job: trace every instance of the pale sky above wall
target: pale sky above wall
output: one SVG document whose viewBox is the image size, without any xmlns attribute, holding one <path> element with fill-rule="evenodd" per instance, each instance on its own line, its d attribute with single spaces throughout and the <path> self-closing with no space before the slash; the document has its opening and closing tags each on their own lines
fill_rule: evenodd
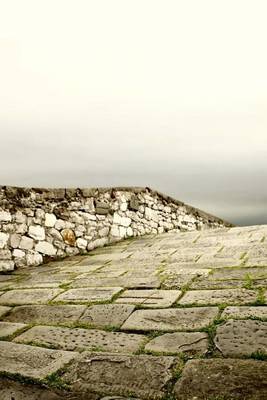
<svg viewBox="0 0 267 400">
<path fill-rule="evenodd" d="M 267 223 L 267 57 L 266 49 L 267 27 L 267 0 L 83 0 L 0 0 L 0 184 L 24 186 L 105 186 L 124 185 L 149 186 L 238 224 Z"/>
</svg>

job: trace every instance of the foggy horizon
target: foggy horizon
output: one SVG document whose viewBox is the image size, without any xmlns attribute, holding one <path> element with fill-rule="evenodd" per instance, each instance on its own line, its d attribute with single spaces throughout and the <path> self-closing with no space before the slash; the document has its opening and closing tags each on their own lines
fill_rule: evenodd
<svg viewBox="0 0 267 400">
<path fill-rule="evenodd" d="M 263 1 L 240 0 L 219 2 L 213 0 L 165 1 L 137 0 L 133 3 L 125 0 L 76 1 L 48 0 L 44 3 L 37 0 L 13 0 L 8 3 L 0 0 L 0 85 L 0 144 L 1 152 L 0 185 L 40 187 L 82 187 L 147 186 L 238 225 L 267 224 L 267 112 L 267 56 L 264 50 L 267 33 L 266 18 L 267 4 Z"/>
</svg>

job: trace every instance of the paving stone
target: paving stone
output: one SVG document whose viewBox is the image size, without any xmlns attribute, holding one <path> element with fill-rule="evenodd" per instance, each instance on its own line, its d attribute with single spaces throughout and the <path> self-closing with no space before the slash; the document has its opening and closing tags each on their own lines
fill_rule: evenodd
<svg viewBox="0 0 267 400">
<path fill-rule="evenodd" d="M 143 335 L 129 334 L 118 332 L 109 332 L 91 329 L 71 328 L 41 326 L 35 326 L 29 330 L 14 339 L 15 342 L 22 343 L 30 343 L 41 344 L 48 347 L 66 350 L 90 350 L 127 353 L 136 352 L 147 338 Z"/>
<path fill-rule="evenodd" d="M 4 295 L 0 297 L 0 304 L 14 305 L 35 304 L 42 304 L 46 303 L 51 300 L 57 295 L 63 291 L 60 289 L 24 289 L 22 290 L 13 290 L 7 291 Z"/>
<path fill-rule="evenodd" d="M 171 289 L 180 289 L 184 286 L 189 284 L 197 274 L 193 275 L 194 274 L 180 274 L 170 275 L 165 278 L 164 277 L 164 272 L 163 275 L 163 281 L 161 287 L 164 289 L 170 290 Z"/>
<path fill-rule="evenodd" d="M 226 279 L 237 279 L 241 280 L 247 278 L 245 277 L 249 276 L 253 279 L 256 279 L 263 278 L 267 277 L 267 268 L 263 267 L 254 267 L 256 268 L 248 267 L 243 267 L 239 268 L 228 268 L 218 269 L 213 272 L 211 276 L 211 279 L 217 280 L 221 279 L 225 280 Z"/>
<path fill-rule="evenodd" d="M 65 395 L 64 397 L 57 394 L 43 387 L 38 387 L 35 385 L 25 384 L 19 382 L 15 382 L 9 379 L 5 378 L 0 378 L 0 399 L 3 400 L 59 400 L 66 399 Z"/>
<path fill-rule="evenodd" d="M 105 304 L 101 305 L 95 305 L 88 308 L 82 316 L 79 321 L 79 322 L 83 323 L 87 323 L 92 325 L 96 327 L 105 327 L 109 326 L 120 327 L 130 315 L 134 310 L 135 307 L 133 305 L 123 304 Z"/>
<path fill-rule="evenodd" d="M 226 307 L 221 316 L 223 318 L 228 318 L 239 319 L 237 318 L 244 319 L 253 318 L 266 319 L 267 321 L 267 306 L 256 306 L 258 307 L 253 306 L 249 307 L 250 306 L 237 307 L 239 306 L 228 306 L 230 307 Z"/>
<path fill-rule="evenodd" d="M 77 321 L 86 309 L 86 305 L 29 305 L 27 306 L 20 306 L 14 307 L 11 313 L 6 317 L 5 316 L 5 321 L 18 322 L 22 322 L 30 324 L 32 323 L 37 324 L 62 324 L 73 323 Z"/>
<path fill-rule="evenodd" d="M 177 361 L 174 357 L 157 357 L 145 355 L 135 356 L 93 353 L 85 352 L 76 359 L 69 370 L 62 377 L 64 381 L 68 382 L 71 386 L 72 390 L 79 390 L 83 392 L 91 391 L 101 394 L 105 394 L 121 396 L 129 396 L 129 392 L 134 397 L 140 397 L 144 399 L 155 399 L 163 397 L 167 391 L 167 385 L 170 381 L 172 377 L 172 368 L 176 365 Z"/>
<path fill-rule="evenodd" d="M 215 346 L 221 351 L 224 356 L 233 357 L 249 356 L 253 353 L 261 352 L 267 354 L 267 322 L 248 320 L 230 320 L 216 328 Z"/>
<path fill-rule="evenodd" d="M 0 372 L 14 374 L 18 373 L 26 377 L 40 379 L 42 379 L 61 368 L 74 358 L 78 354 L 75 352 L 70 352 L 47 349 L 4 341 L 0 341 Z"/>
<path fill-rule="evenodd" d="M 208 305 L 225 304 L 223 303 L 230 304 L 247 304 L 255 302 L 257 299 L 257 292 L 251 290 L 243 289 L 222 289 L 218 290 L 201 290 L 187 291 L 180 301 L 179 299 L 178 303 L 182 305 L 196 304 L 201 305 L 205 305 L 210 304 Z"/>
<path fill-rule="evenodd" d="M 23 328 L 27 326 L 27 325 L 20 323 L 16 323 L 4 322 L 0 321 L 0 338 L 3 338 L 13 334 Z"/>
<path fill-rule="evenodd" d="M 74 280 L 71 285 L 72 288 L 83 287 L 87 287 L 106 286 L 110 287 L 114 286 L 116 287 L 120 286 L 126 288 L 144 288 L 149 289 L 158 288 L 161 282 L 158 277 L 149 276 L 147 277 L 130 277 L 129 275 L 125 275 L 117 277 L 108 277 L 106 276 L 101 278 L 94 275 L 87 278 L 82 278 Z"/>
<path fill-rule="evenodd" d="M 56 288 L 60 285 L 63 284 L 67 284 L 71 282 L 72 280 L 69 274 L 51 274 L 50 272 L 50 275 L 44 274 L 33 275 L 32 277 L 21 280 L 12 284 L 12 288 L 14 289 L 29 288 Z"/>
<path fill-rule="evenodd" d="M 0 318 L 4 316 L 7 312 L 11 310 L 11 307 L 1 306 L 0 307 Z"/>
<path fill-rule="evenodd" d="M 191 308 L 175 308 L 169 309 L 147 310 L 138 310 L 133 313 L 130 316 L 122 326 L 121 329 L 125 330 L 162 331 L 173 331 L 192 330 L 201 329 L 212 323 L 218 314 L 218 307 L 193 307 Z"/>
<path fill-rule="evenodd" d="M 178 290 L 159 290 L 127 290 L 120 295 L 116 300 L 116 303 L 124 303 L 139 305 L 143 307 L 151 308 L 164 307 L 169 307 L 178 299 L 182 292 Z"/>
<path fill-rule="evenodd" d="M 99 396 L 95 394 L 91 393 L 87 394 L 79 393 L 71 393 L 65 390 L 60 389 L 56 388 L 52 390 L 47 389 L 47 387 L 43 385 L 35 383 L 32 384 L 23 382 L 16 382 L 8 378 L 0 377 L 0 399 L 3 400 L 99 400 Z M 133 400 L 139 400 L 137 399 L 130 399 Z"/>
<path fill-rule="evenodd" d="M 175 354 L 180 353 L 185 353 L 191 355 L 203 355 L 207 352 L 209 344 L 208 337 L 207 333 L 195 332 L 188 333 L 186 332 L 177 332 L 173 333 L 170 333 L 163 335 L 157 337 L 152 340 L 145 346 L 145 350 L 153 352 L 166 353 L 171 353 Z"/>
<path fill-rule="evenodd" d="M 181 377 L 177 382 L 174 389 L 175 398 L 178 400 L 259 400 L 266 400 L 267 396 L 267 363 L 253 360 L 214 359 L 191 360 L 187 362 L 185 366 Z"/>
<path fill-rule="evenodd" d="M 100 287 L 102 288 L 95 287 L 90 288 L 83 288 L 71 289 L 63 293 L 55 298 L 54 301 L 56 302 L 60 301 L 68 303 L 69 302 L 78 303 L 95 302 L 108 301 L 112 300 L 113 296 L 119 293 L 123 288 L 119 287 Z"/>
<path fill-rule="evenodd" d="M 190 290 L 195 289 L 203 290 L 204 289 L 208 290 L 219 289 L 225 289 L 240 288 L 244 287 L 245 281 L 243 280 L 227 280 L 229 279 L 223 280 L 213 280 L 205 278 L 199 280 L 197 280 L 191 283 L 190 286 Z"/>
</svg>

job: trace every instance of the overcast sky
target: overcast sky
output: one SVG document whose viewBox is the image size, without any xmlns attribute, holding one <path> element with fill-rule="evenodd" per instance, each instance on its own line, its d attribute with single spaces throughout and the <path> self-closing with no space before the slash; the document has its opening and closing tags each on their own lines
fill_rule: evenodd
<svg viewBox="0 0 267 400">
<path fill-rule="evenodd" d="M 267 223 L 267 55 L 266 49 L 267 29 L 267 0 L 47 0 L 0 0 L 0 184 L 24 186 L 105 186 L 124 185 L 149 186 L 238 224 Z"/>
</svg>

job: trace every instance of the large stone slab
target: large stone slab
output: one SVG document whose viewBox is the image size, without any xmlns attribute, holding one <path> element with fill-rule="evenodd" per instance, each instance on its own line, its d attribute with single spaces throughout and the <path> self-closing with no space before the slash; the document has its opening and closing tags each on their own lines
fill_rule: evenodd
<svg viewBox="0 0 267 400">
<path fill-rule="evenodd" d="M 160 290 L 154 289 L 156 290 L 127 290 L 120 295 L 116 300 L 116 303 L 119 303 L 139 305 L 143 307 L 149 308 L 168 307 L 172 305 L 178 299 L 182 292 L 178 290 Z"/>
<path fill-rule="evenodd" d="M 21 322 L 31 324 L 70 324 L 78 321 L 78 320 L 82 314 L 86 309 L 86 305 L 30 305 L 26 306 L 20 306 L 14 307 L 11 313 L 6 317 L 5 316 L 5 321 L 17 322 Z"/>
<path fill-rule="evenodd" d="M 243 280 L 232 280 L 228 279 L 224 280 L 213 280 L 205 278 L 202 278 L 202 279 L 194 281 L 190 284 L 190 290 L 195 289 L 203 290 L 216 289 L 229 289 L 240 288 L 244 287 L 245 281 Z"/>
<path fill-rule="evenodd" d="M 66 399 L 66 394 L 61 396 L 43 387 L 39 387 L 35 385 L 25 384 L 27 383 L 16 382 L 6 378 L 0 378 L 0 399 L 3 400 L 61 400 Z"/>
<path fill-rule="evenodd" d="M 207 333 L 197 332 L 193 332 L 189 333 L 185 332 L 177 332 L 173 333 L 170 333 L 163 335 L 157 337 L 152 340 L 145 346 L 145 350 L 147 351 L 163 353 L 173 353 L 171 354 L 185 353 L 189 355 L 203 355 L 207 352 L 209 344 L 208 337 Z"/>
<path fill-rule="evenodd" d="M 13 323 L 0 321 L 0 338 L 3 338 L 11 335 L 23 328 L 27 326 L 26 324 L 18 323 Z"/>
<path fill-rule="evenodd" d="M 22 344 L 13 343 L 5 341 L 0 341 L 0 372 L 14 374 L 19 374 L 31 378 L 42 379 L 58 370 L 64 366 L 77 355 L 77 353 L 39 348 L 34 346 L 30 346 Z"/>
<path fill-rule="evenodd" d="M 253 360 L 214 359 L 196 360 L 188 361 L 185 366 L 181 377 L 177 382 L 174 389 L 175 396 L 177 400 L 206 400 L 210 399 L 235 400 L 266 400 L 267 396 L 267 363 Z"/>
<path fill-rule="evenodd" d="M 132 353 L 137 351 L 147 338 L 143 335 L 129 334 L 118 332 L 109 332 L 97 330 L 75 328 L 73 329 L 61 327 L 35 326 L 29 330 L 14 339 L 15 342 L 22 343 L 31 343 L 40 344 L 48 347 L 66 350 L 80 350 L 103 351 L 127 353 Z"/>
<path fill-rule="evenodd" d="M 186 292 L 184 296 L 178 301 L 179 304 L 184 305 L 194 304 L 199 305 L 206 305 L 227 304 L 231 305 L 240 304 L 249 304 L 255 302 L 257 299 L 257 292 L 252 290 L 242 289 L 222 289 L 218 290 L 198 290 L 190 291 Z"/>
<path fill-rule="evenodd" d="M 230 307 L 226 307 L 221 316 L 223 318 L 244 319 L 252 318 L 265 319 L 267 320 L 267 306 L 241 306 L 243 307 L 235 306 L 228 306 Z"/>
<path fill-rule="evenodd" d="M 88 308 L 82 316 L 79 321 L 81 323 L 86 323 L 96 327 L 106 327 L 111 326 L 116 327 L 120 327 L 130 315 L 134 310 L 135 307 L 133 305 L 123 304 L 103 304 L 101 305 L 95 305 Z"/>
<path fill-rule="evenodd" d="M 138 310 L 133 313 L 130 316 L 122 326 L 122 330 L 136 330 L 151 331 L 155 330 L 160 331 L 177 331 L 201 329 L 212 323 L 218 314 L 218 307 L 193 307 L 191 308 L 176 308 L 168 309 L 146 310 Z"/>
<path fill-rule="evenodd" d="M 216 280 L 223 279 L 221 280 L 228 279 L 237 279 L 241 280 L 246 278 L 248 276 L 252 279 L 258 279 L 267 277 L 267 268 L 263 267 L 254 267 L 256 268 L 248 267 L 241 267 L 239 268 L 224 268 L 215 270 L 211 276 L 211 278 Z"/>
<path fill-rule="evenodd" d="M 123 288 L 119 287 L 100 287 L 102 288 L 95 287 L 90 288 L 71 289 L 63 293 L 55 298 L 54 301 L 57 302 L 76 303 L 82 303 L 97 302 L 108 301 L 112 300 L 113 296 L 119 293 Z"/>
<path fill-rule="evenodd" d="M 0 306 L 0 318 L 4 316 L 7 312 L 11 310 L 11 307 L 4 306 Z"/>
<path fill-rule="evenodd" d="M 7 292 L 0 297 L 0 304 L 11 305 L 37 304 L 42 304 L 46 303 L 51 300 L 57 295 L 63 291 L 60 289 L 25 289 L 23 290 L 11 290 Z"/>
<path fill-rule="evenodd" d="M 233 357 L 249 356 L 254 353 L 258 352 L 267 354 L 267 322 L 251 320 L 230 320 L 217 328 L 215 340 L 215 344 L 224 356 Z"/>
<path fill-rule="evenodd" d="M 111 277 L 107 276 L 101 277 L 93 275 L 86 278 L 80 278 L 73 281 L 71 285 L 72 288 L 93 287 L 99 286 L 116 287 L 120 286 L 126 288 L 144 288 L 149 289 L 158 288 L 160 285 L 160 281 L 158 277 L 154 276 L 141 277 L 137 276 L 133 276 L 125 275 L 117 277 Z"/>
<path fill-rule="evenodd" d="M 79 390 L 83 392 L 95 392 L 101 394 L 105 394 L 121 396 L 139 396 L 144 399 L 157 399 L 163 397 L 167 392 L 167 385 L 170 381 L 172 377 L 172 369 L 176 364 L 177 360 L 173 357 L 157 357 L 144 355 L 140 356 L 134 356 L 107 354 L 97 354 L 85 352 L 76 360 L 71 367 L 62 377 L 64 381 L 70 383 L 72 390 Z"/>
</svg>

